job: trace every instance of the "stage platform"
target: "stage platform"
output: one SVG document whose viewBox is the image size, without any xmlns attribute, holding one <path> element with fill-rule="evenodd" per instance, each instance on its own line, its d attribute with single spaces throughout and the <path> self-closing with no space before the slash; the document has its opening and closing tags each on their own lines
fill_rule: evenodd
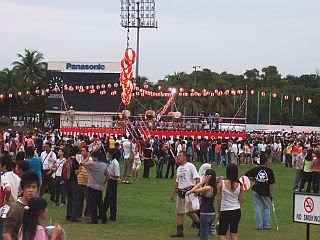
<svg viewBox="0 0 320 240">
<path fill-rule="evenodd" d="M 208 131 L 178 130 L 140 130 L 140 132 L 145 138 L 149 136 L 157 136 L 162 139 L 162 138 L 166 138 L 170 137 L 171 138 L 190 137 L 194 138 L 219 139 L 229 139 L 236 138 L 240 140 L 246 139 L 246 132 L 226 131 Z M 108 136 L 112 135 L 117 137 L 118 136 L 126 134 L 126 129 L 102 128 L 68 128 L 60 128 L 60 132 L 65 135 L 74 135 L 72 136 L 81 135 L 86 135 L 91 137 L 94 135 L 102 136 L 104 135 Z"/>
</svg>

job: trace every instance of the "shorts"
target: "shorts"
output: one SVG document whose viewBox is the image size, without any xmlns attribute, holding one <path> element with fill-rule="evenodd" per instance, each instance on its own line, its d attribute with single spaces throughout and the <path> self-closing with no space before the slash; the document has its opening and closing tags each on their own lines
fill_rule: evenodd
<svg viewBox="0 0 320 240">
<path fill-rule="evenodd" d="M 193 212 L 192 210 L 187 207 L 185 203 L 185 199 L 184 198 L 180 198 L 177 194 L 176 201 L 176 212 L 177 214 L 181 214 L 181 215 L 186 213 Z"/>
<path fill-rule="evenodd" d="M 132 168 L 134 170 L 139 170 L 141 167 L 141 163 L 135 163 L 134 161 Z"/>
<path fill-rule="evenodd" d="M 241 217 L 241 210 L 239 209 L 235 209 L 237 210 L 223 211 L 221 213 L 219 219 L 219 224 L 218 235 L 226 235 L 228 230 L 230 230 L 230 233 L 237 234 L 239 224 Z"/>
</svg>

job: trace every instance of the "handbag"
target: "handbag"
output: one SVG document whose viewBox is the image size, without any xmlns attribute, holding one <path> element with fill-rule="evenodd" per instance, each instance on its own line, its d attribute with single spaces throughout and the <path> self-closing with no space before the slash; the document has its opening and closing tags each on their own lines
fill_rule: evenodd
<svg viewBox="0 0 320 240">
<path fill-rule="evenodd" d="M 152 159 L 148 159 L 149 163 L 149 167 L 154 167 L 155 164 L 153 160 Z"/>
</svg>

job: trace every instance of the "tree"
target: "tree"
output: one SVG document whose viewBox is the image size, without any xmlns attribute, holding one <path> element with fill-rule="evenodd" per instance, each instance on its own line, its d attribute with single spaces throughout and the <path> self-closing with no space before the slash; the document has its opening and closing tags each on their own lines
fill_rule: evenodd
<svg viewBox="0 0 320 240">
<path fill-rule="evenodd" d="M 43 54 L 35 50 L 31 50 L 25 49 L 25 51 L 24 55 L 20 54 L 16 54 L 20 60 L 21 61 L 15 61 L 11 64 L 13 65 L 13 70 L 19 73 L 27 84 L 35 86 L 39 84 L 41 81 L 45 79 L 46 73 L 46 68 L 47 64 L 43 61 L 44 59 Z"/>
</svg>

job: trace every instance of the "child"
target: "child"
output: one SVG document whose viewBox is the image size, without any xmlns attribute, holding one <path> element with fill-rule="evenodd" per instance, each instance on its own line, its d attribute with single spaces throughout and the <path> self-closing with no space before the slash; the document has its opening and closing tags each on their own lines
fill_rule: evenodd
<svg viewBox="0 0 320 240">
<path fill-rule="evenodd" d="M 5 240 L 18 239 L 18 233 L 20 228 L 22 224 L 23 215 L 24 211 L 24 207 L 29 204 L 29 201 L 34 198 L 39 188 L 39 176 L 35 173 L 31 172 L 27 172 L 22 175 L 20 185 L 22 192 L 22 197 L 12 204 L 4 222 L 3 231 L 3 239 Z"/>
<path fill-rule="evenodd" d="M 46 219 L 48 215 L 47 203 L 45 199 L 39 198 L 34 198 L 29 201 L 29 205 L 24 207 L 25 210 L 23 216 L 23 223 L 19 231 L 19 240 L 48 240 L 48 238 L 45 227 L 40 224 L 41 219 Z M 53 229 L 50 240 L 56 240 L 61 233 L 61 229 L 60 225 L 56 225 Z"/>
<path fill-rule="evenodd" d="M 141 162 L 139 150 L 136 146 L 136 148 L 134 154 L 134 160 L 132 169 L 133 171 L 132 175 L 133 179 L 133 181 L 138 181 L 138 172 L 141 166 Z"/>
</svg>

